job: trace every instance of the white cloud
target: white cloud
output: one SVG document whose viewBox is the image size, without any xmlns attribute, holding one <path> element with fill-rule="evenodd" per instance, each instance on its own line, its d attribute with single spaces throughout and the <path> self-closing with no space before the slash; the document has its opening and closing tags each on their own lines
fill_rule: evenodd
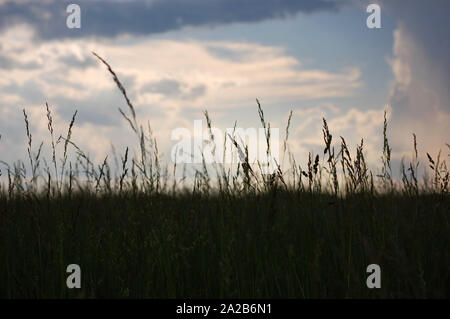
<svg viewBox="0 0 450 319">
<path fill-rule="evenodd" d="M 391 129 L 391 137 L 395 156 L 399 158 L 410 149 L 412 132 L 417 135 L 419 152 L 428 152 L 435 154 L 450 141 L 450 93 L 449 89 L 450 81 L 450 47 L 448 39 L 448 31 L 450 26 L 448 18 L 448 11 L 450 7 L 448 1 L 436 0 L 431 7 L 427 1 L 419 0 L 412 0 L 406 5 L 398 2 L 384 1 L 385 8 L 397 21 L 398 26 L 394 33 L 393 57 L 389 60 L 395 79 L 391 90 L 389 102 L 392 106 Z"/>
<path fill-rule="evenodd" d="M 124 37 L 114 40 L 85 39 L 39 42 L 33 41 L 33 31 L 25 25 L 19 25 L 0 35 L 0 55 L 11 59 L 8 68 L 0 64 L 0 122 L 3 138 L 0 148 L 12 147 L 8 153 L 10 161 L 22 154 L 23 143 L 19 140 L 5 144 L 8 139 L 17 136 L 24 141 L 23 124 L 20 113 L 23 106 L 29 110 L 35 141 L 48 140 L 44 104 L 47 99 L 54 110 L 54 120 L 61 128 L 61 134 L 65 131 L 75 109 L 79 111 L 74 138 L 97 159 L 101 159 L 110 146 L 108 140 L 120 145 L 135 144 L 126 123 L 117 111 L 117 107 L 127 108 L 124 101 L 104 66 L 91 55 L 91 51 L 95 51 L 106 59 L 119 75 L 131 97 L 143 124 L 149 119 L 163 152 L 168 153 L 172 144 L 169 138 L 171 129 L 182 126 L 189 127 L 193 120 L 180 113 L 189 110 L 218 109 L 219 114 L 223 109 L 254 106 L 254 98 L 259 97 L 268 104 L 276 102 L 282 104 L 286 101 L 350 96 L 361 85 L 359 69 L 351 68 L 335 73 L 318 69 L 308 69 L 297 59 L 287 54 L 283 48 L 250 43 L 233 42 L 171 41 Z M 166 80 L 172 81 L 180 93 L 175 95 L 165 91 L 143 90 L 150 84 Z M 6 125 L 6 117 L 12 113 L 17 114 L 18 123 Z"/>
<path fill-rule="evenodd" d="M 305 164 L 308 158 L 307 154 L 311 151 L 322 156 L 324 147 L 323 134 L 322 135 L 323 117 L 327 120 L 329 130 L 333 137 L 332 144 L 335 148 L 336 153 L 340 151 L 341 135 L 345 140 L 350 150 L 354 153 L 356 149 L 356 145 L 363 139 L 366 159 L 373 169 L 379 168 L 379 161 L 382 151 L 382 147 L 383 109 L 377 109 L 361 110 L 353 108 L 346 111 L 341 110 L 332 104 L 326 103 L 310 108 L 297 110 L 293 112 L 292 124 L 293 132 L 289 139 L 289 147 L 299 163 Z"/>
<path fill-rule="evenodd" d="M 413 35 L 401 27 L 394 32 L 394 47 L 393 52 L 394 56 L 391 61 L 391 65 L 395 78 L 395 83 L 392 88 L 390 99 L 392 106 L 392 137 L 394 149 L 399 157 L 410 147 L 410 143 L 412 132 L 417 135 L 419 146 L 423 151 L 435 153 L 450 139 L 450 113 L 448 107 L 450 100 L 441 92 L 436 84 L 436 76 L 427 57 L 416 42 Z"/>
</svg>

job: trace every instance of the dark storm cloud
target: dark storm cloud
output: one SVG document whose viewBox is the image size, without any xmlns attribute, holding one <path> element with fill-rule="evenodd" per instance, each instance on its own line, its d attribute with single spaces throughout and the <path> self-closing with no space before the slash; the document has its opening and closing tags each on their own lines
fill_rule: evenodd
<svg viewBox="0 0 450 319">
<path fill-rule="evenodd" d="M 11 0 L 0 6 L 0 30 L 17 23 L 24 22 L 33 25 L 38 35 L 43 38 L 58 38 L 88 36 L 92 35 L 110 37 L 123 33 L 140 34 L 150 34 L 179 29 L 185 26 L 208 26 L 238 22 L 255 22 L 275 18 L 282 18 L 296 14 L 300 12 L 309 13 L 320 11 L 335 11 L 347 1 L 323 0 L 223 0 L 163 0 L 143 1 L 80 0 L 76 1 L 19 2 Z M 66 24 L 67 15 L 66 10 L 67 5 L 74 2 L 81 6 L 81 29 L 67 29 Z"/>
</svg>

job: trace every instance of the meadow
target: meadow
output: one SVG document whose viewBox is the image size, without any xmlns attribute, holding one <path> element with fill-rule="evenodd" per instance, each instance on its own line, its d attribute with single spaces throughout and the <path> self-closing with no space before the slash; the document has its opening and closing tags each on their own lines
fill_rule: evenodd
<svg viewBox="0 0 450 319">
<path fill-rule="evenodd" d="M 426 153 L 427 163 L 419 163 L 415 135 L 411 162 L 402 164 L 399 178 L 394 178 L 391 166 L 391 148 L 387 137 L 388 125 L 386 114 L 382 133 L 384 138 L 379 171 L 373 173 L 366 164 L 363 139 L 353 155 L 342 136 L 336 141 L 323 118 L 324 152 L 319 154 L 309 154 L 306 166 L 302 168 L 288 151 L 289 170 L 281 166 L 272 174 L 261 174 L 257 164 L 242 161 L 234 170 L 221 164 L 214 165 L 213 177 L 204 163 L 189 184 L 185 175 L 177 180 L 175 172 L 184 168 L 162 164 L 157 144 L 150 128 L 144 130 L 136 116 L 135 109 L 118 77 L 106 61 L 97 56 L 107 68 L 125 99 L 127 110 L 118 109 L 136 136 L 137 153 L 131 152 L 133 145 L 120 155 L 115 155 L 116 169 L 108 156 L 101 164 L 95 163 L 72 141 L 72 130 L 76 122 L 76 112 L 65 135 L 55 136 L 51 107 L 46 104 L 51 159 L 41 158 L 42 144 L 35 144 L 31 132 L 32 126 L 24 109 L 28 160 L 2 164 L 2 182 L 0 190 L 0 298 L 450 298 L 450 201 L 449 170 L 445 153 L 434 156 Z M 68 289 L 66 268 L 70 263 L 81 266 L 82 284 L 80 289 Z M 366 267 L 370 264 L 381 265 L 381 289 L 368 289 Z M 267 131 L 270 126 L 258 101 L 257 109 L 261 124 Z M 427 166 L 431 174 L 420 177 L 421 166 Z M 205 111 L 206 122 L 211 129 L 210 115 Z M 289 116 L 284 144 L 288 143 Z M 450 144 L 445 149 L 450 155 Z"/>
</svg>

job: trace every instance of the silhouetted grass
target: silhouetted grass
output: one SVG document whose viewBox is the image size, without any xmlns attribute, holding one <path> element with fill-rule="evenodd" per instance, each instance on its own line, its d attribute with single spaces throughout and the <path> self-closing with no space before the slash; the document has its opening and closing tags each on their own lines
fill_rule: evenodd
<svg viewBox="0 0 450 319">
<path fill-rule="evenodd" d="M 52 159 L 49 164 L 41 156 L 42 143 L 35 148 L 27 115 L 24 109 L 29 165 L 19 161 L 11 165 L 3 162 L 6 181 L 0 188 L 0 298 L 83 298 L 102 297 L 173 298 L 177 297 L 200 298 L 266 298 L 270 297 L 317 298 L 343 297 L 348 298 L 448 298 L 450 289 L 449 259 L 449 169 L 444 158 L 426 153 L 433 176 L 420 182 L 417 146 L 415 135 L 413 141 L 414 156 L 409 164 L 401 167 L 402 180 L 393 180 L 386 114 L 383 131 L 384 141 L 381 172 L 376 175 L 369 170 L 364 157 L 364 140 L 357 147 L 356 154 L 352 154 L 343 137 L 339 138 L 340 148 L 335 150 L 331 129 L 323 118 L 324 154 L 309 154 L 306 168 L 299 167 L 287 146 L 291 114 L 288 119 L 283 147 L 283 159 L 287 153 L 290 165 L 288 174 L 282 167 L 284 159 L 273 174 L 261 174 L 261 163 L 249 164 L 247 147 L 231 137 L 235 151 L 241 152 L 241 161 L 236 172 L 218 162 L 213 165 L 216 175 L 213 181 L 204 161 L 202 170 L 197 170 L 192 184 L 186 183 L 186 175 L 176 180 L 176 163 L 171 176 L 161 162 L 156 141 L 148 124 L 146 131 L 138 122 L 134 108 L 116 74 L 104 60 L 96 55 L 107 67 L 125 98 L 131 115 L 119 110 L 136 134 L 140 152 L 135 156 L 127 149 L 117 160 L 117 169 L 112 169 L 108 157 L 97 165 L 70 139 L 77 118 L 75 112 L 66 134 L 55 141 L 51 108 L 46 105 Z M 74 263 L 80 265 L 82 272 L 82 289 L 66 288 L 66 266 Z M 368 289 L 366 267 L 371 263 L 380 264 L 382 274 L 381 289 Z M 270 142 L 270 124 L 266 121 L 262 107 L 257 100 L 259 117 L 266 133 L 266 142 Z M 57 158 L 58 147 L 63 147 L 61 160 Z M 204 112 L 211 133 L 211 118 Z M 76 154 L 74 161 L 67 155 L 72 151 Z"/>
</svg>

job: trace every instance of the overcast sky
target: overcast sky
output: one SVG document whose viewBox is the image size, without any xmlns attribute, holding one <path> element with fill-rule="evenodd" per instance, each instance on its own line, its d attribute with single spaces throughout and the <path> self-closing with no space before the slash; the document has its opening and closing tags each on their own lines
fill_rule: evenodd
<svg viewBox="0 0 450 319">
<path fill-rule="evenodd" d="M 364 137 L 368 159 L 376 163 L 381 156 L 383 112 L 387 104 L 390 117 L 390 132 L 395 159 L 411 154 L 412 132 L 417 134 L 420 152 L 435 153 L 450 140 L 450 65 L 449 22 L 450 2 L 445 0 L 375 1 L 381 5 L 382 29 L 367 29 L 366 22 L 368 1 L 297 0 L 154 0 L 144 1 L 122 0 L 44 1 L 0 0 L 0 159 L 10 162 L 26 158 L 26 141 L 22 108 L 29 114 L 34 142 L 48 141 L 45 101 L 51 105 L 58 134 L 65 132 L 74 110 L 79 110 L 72 138 L 98 162 L 110 151 L 112 142 L 121 153 L 127 145 L 136 146 L 133 136 L 116 108 L 126 108 L 125 103 L 106 69 L 91 55 L 94 50 L 111 64 L 129 93 L 141 123 L 150 122 L 162 150 L 167 156 L 176 142 L 170 139 L 171 131 L 178 127 L 192 128 L 194 120 L 202 119 L 202 110 L 208 110 L 215 126 L 222 128 L 233 127 L 235 119 L 240 127 L 259 127 L 255 97 L 260 100 L 268 119 L 283 132 L 289 112 L 293 109 L 289 147 L 300 162 L 306 160 L 308 151 L 322 151 L 321 117 L 326 117 L 334 137 L 344 136 L 353 147 Z M 66 6 L 73 1 L 81 7 L 81 29 L 68 29 L 66 25 Z"/>
</svg>

